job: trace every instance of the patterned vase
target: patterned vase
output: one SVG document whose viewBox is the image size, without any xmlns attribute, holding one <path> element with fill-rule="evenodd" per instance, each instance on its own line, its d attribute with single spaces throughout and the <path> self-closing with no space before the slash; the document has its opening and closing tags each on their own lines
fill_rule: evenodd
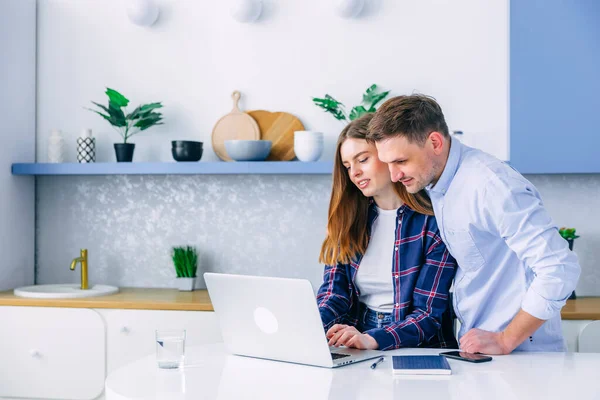
<svg viewBox="0 0 600 400">
<path fill-rule="evenodd" d="M 96 161 L 95 146 L 95 139 L 91 135 L 91 129 L 87 129 L 83 132 L 82 136 L 77 138 L 77 161 L 80 163 L 92 163 Z"/>
</svg>

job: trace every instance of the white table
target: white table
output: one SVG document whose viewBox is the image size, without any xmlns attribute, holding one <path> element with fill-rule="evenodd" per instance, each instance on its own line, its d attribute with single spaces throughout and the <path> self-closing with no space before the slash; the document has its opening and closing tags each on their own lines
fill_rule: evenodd
<svg viewBox="0 0 600 400">
<path fill-rule="evenodd" d="M 580 353 L 517 353 L 506 356 L 495 356 L 491 362 L 479 364 L 450 360 L 452 376 L 392 376 L 390 362 L 392 354 L 438 354 L 440 349 L 404 349 L 386 352 L 387 358 L 374 370 L 370 369 L 371 362 L 367 361 L 335 369 L 329 369 L 228 355 L 222 343 L 186 348 L 186 366 L 182 371 L 157 369 L 154 354 L 139 360 L 110 373 L 106 381 L 106 400 L 161 399 L 167 400 L 200 399 L 309 399 L 371 399 L 375 400 L 396 399 L 454 399 L 458 400 L 519 399 L 569 400 L 600 399 L 600 354 Z"/>
</svg>

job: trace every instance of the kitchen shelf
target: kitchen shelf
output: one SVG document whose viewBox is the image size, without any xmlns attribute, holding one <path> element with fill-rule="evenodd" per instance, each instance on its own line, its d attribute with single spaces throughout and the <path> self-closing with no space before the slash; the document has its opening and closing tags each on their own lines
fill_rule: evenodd
<svg viewBox="0 0 600 400">
<path fill-rule="evenodd" d="M 186 175 L 209 174 L 219 175 L 228 174 L 234 175 L 239 174 L 279 174 L 283 175 L 298 174 L 331 174 L 333 169 L 333 162 L 329 161 L 306 162 L 294 161 L 265 161 L 261 162 L 133 162 L 119 163 L 115 162 L 105 163 L 20 163 L 12 164 L 12 175 L 42 176 L 47 175 Z"/>
</svg>

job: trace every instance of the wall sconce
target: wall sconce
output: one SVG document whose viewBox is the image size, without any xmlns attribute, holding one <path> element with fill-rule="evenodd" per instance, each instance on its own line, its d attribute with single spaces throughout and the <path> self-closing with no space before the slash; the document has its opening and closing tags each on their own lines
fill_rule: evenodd
<svg viewBox="0 0 600 400">
<path fill-rule="evenodd" d="M 230 13 L 233 18 L 239 22 L 246 23 L 257 21 L 260 16 L 262 12 L 263 5 L 261 0 L 232 0 L 232 6 L 230 10 Z"/>
<path fill-rule="evenodd" d="M 365 0 L 335 0 L 335 10 L 337 15 L 344 18 L 357 18 L 363 10 L 365 4 Z"/>
<path fill-rule="evenodd" d="M 127 0 L 127 14 L 131 22 L 137 25 L 142 26 L 150 26 L 154 24 L 158 18 L 159 14 L 159 8 L 155 1 L 156 0 Z"/>
</svg>

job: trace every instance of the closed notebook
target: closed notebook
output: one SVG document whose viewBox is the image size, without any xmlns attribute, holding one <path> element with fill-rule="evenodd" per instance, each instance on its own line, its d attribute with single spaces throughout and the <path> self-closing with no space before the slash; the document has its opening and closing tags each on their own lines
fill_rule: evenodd
<svg viewBox="0 0 600 400">
<path fill-rule="evenodd" d="M 412 375 L 451 375 L 451 369 L 449 364 L 445 357 L 436 355 L 416 355 L 412 356 L 408 355 L 406 356 L 392 356 L 392 366 L 393 374 Z"/>
</svg>

